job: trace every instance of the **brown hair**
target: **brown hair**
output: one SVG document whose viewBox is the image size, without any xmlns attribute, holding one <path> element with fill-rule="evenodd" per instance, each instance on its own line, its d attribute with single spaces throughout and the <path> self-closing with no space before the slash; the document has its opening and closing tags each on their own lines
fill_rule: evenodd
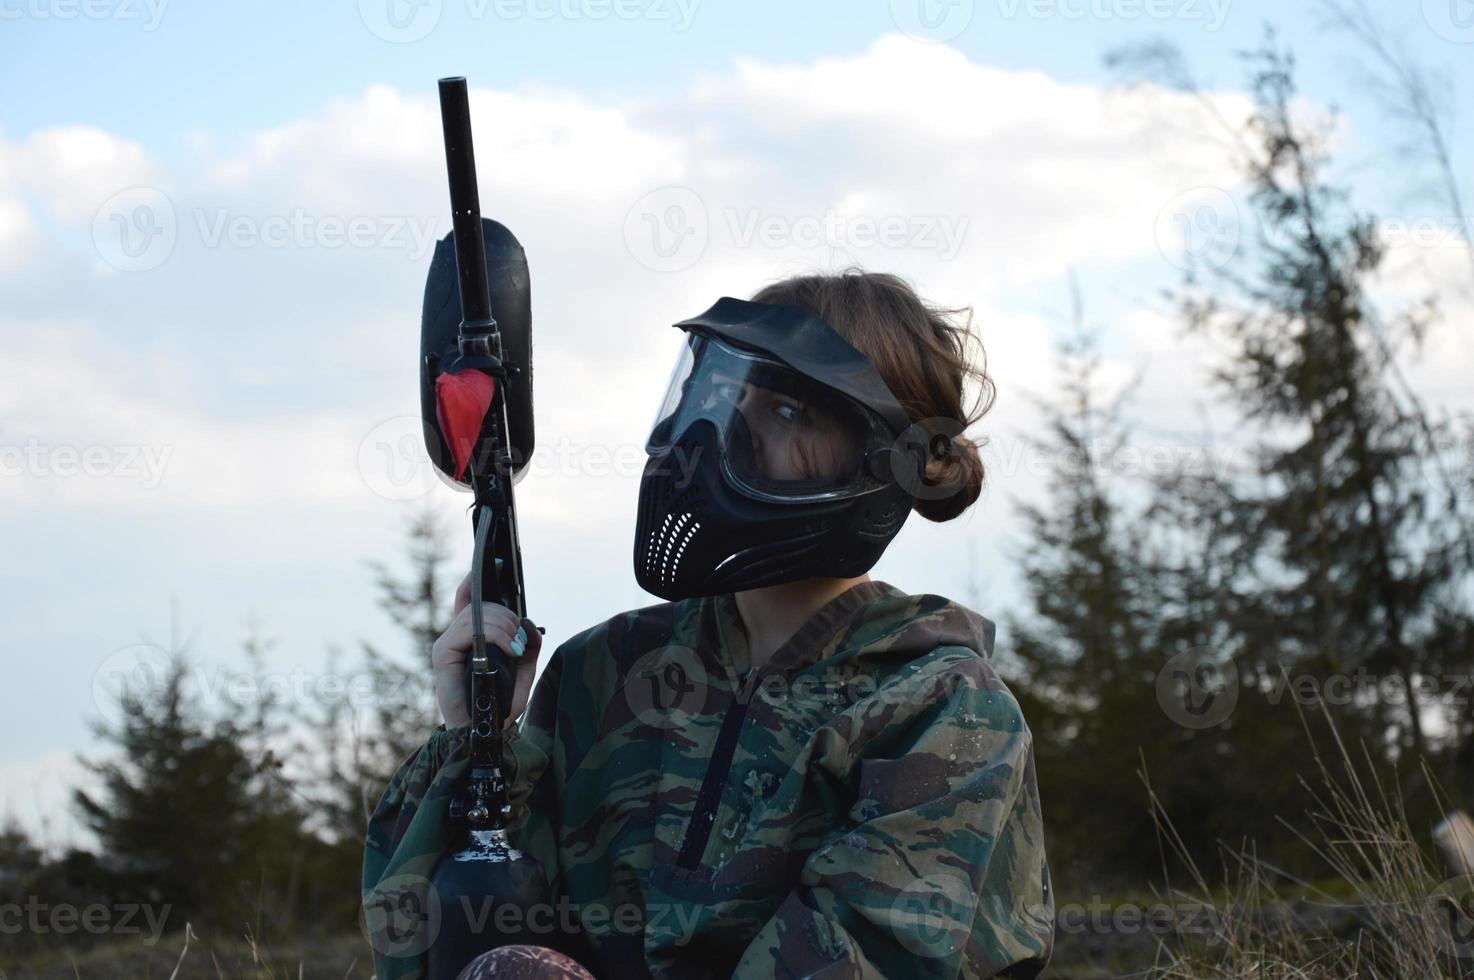
<svg viewBox="0 0 1474 980">
<path fill-rule="evenodd" d="M 921 424 L 929 434 L 952 435 L 950 451 L 944 439 L 933 442 L 946 451 L 930 460 L 914 508 L 924 519 L 946 522 L 964 512 L 980 495 L 984 474 L 977 443 L 961 434 L 990 410 L 996 391 L 986 371 L 985 353 L 971 330 L 971 308 L 936 308 L 923 301 L 906 281 L 895 275 L 848 268 L 837 274 L 814 274 L 787 278 L 764 287 L 751 298 L 756 302 L 795 305 L 824 320 L 872 362 L 913 423 Z M 979 397 L 971 407 L 964 405 L 964 382 L 970 377 L 979 383 Z M 977 344 L 980 359 L 976 367 L 970 359 L 970 346 Z"/>
</svg>

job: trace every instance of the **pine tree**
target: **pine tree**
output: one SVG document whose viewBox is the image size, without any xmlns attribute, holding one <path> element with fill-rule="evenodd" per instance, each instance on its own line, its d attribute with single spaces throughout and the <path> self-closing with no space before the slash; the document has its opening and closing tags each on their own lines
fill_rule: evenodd
<svg viewBox="0 0 1474 980">
<path fill-rule="evenodd" d="M 199 929 L 214 926 L 238 936 L 244 924 L 259 921 L 264 908 L 281 900 L 293 865 L 313 843 L 302 832 L 302 815 L 250 746 L 258 732 L 233 717 L 211 718 L 185 691 L 190 671 L 182 656 L 176 656 L 155 691 L 125 691 L 118 723 L 97 723 L 97 734 L 115 747 L 114 756 L 82 762 L 102 783 L 97 791 L 76 790 L 73 798 L 84 821 L 98 837 L 101 854 L 130 900 L 169 906 L 168 926 L 179 929 L 189 920 Z"/>
<path fill-rule="evenodd" d="M 1097 332 L 1085 326 L 1077 287 L 1071 330 L 1057 346 L 1062 403 L 1042 403 L 1048 436 L 1024 440 L 1055 462 L 1045 504 L 1017 501 L 1029 542 L 1019 555 L 1032 615 L 1007 619 L 1011 653 L 1023 664 L 1023 679 L 1015 688 L 1036 742 L 1036 762 L 1052 863 L 1071 879 L 1130 876 L 1142 857 L 1155 853 L 1144 795 L 1133 791 L 1139 746 L 1151 739 L 1150 728 L 1163 728 L 1150 679 L 1150 586 L 1138 574 L 1141 561 L 1131 519 L 1108 480 L 1109 464 L 1128 439 L 1119 419 L 1123 396 L 1103 404 L 1097 396 L 1099 361 Z"/>
<path fill-rule="evenodd" d="M 1233 523 L 1244 530 L 1241 546 L 1259 554 L 1264 572 L 1254 625 L 1244 622 L 1244 642 L 1260 649 L 1284 649 L 1298 670 L 1316 675 L 1395 677 L 1402 697 L 1379 695 L 1345 707 L 1362 719 L 1364 735 L 1395 757 L 1409 753 L 1426 757 L 1432 748 L 1417 682 L 1441 669 L 1430 646 L 1430 612 L 1439 593 L 1468 574 L 1462 530 L 1447 525 L 1428 477 L 1433 453 L 1428 420 L 1397 396 L 1392 383 L 1394 352 L 1405 342 L 1417 343 L 1435 315 L 1430 304 L 1416 305 L 1389 319 L 1380 316 L 1367 291 L 1384 257 L 1374 220 L 1351 209 L 1346 191 L 1326 183 L 1323 139 L 1293 115 L 1293 60 L 1271 41 L 1253 55 L 1256 110 L 1251 122 L 1250 199 L 1258 229 L 1256 246 L 1208 273 L 1209 292 L 1191 277 L 1180 306 L 1190 329 L 1226 339 L 1233 353 L 1215 368 L 1214 379 L 1243 410 L 1244 429 L 1253 440 L 1261 486 L 1235 491 Z"/>
</svg>

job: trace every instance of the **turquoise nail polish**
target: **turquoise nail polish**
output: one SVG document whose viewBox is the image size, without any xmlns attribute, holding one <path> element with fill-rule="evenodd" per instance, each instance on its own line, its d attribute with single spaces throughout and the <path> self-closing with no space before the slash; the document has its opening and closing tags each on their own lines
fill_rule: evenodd
<svg viewBox="0 0 1474 980">
<path fill-rule="evenodd" d="M 510 651 L 513 656 L 519 658 L 523 655 L 525 647 L 524 641 L 514 639 L 510 645 Z"/>
</svg>

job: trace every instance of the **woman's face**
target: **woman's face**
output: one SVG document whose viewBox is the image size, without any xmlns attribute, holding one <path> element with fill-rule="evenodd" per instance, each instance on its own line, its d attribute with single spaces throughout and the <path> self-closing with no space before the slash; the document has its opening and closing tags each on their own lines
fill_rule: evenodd
<svg viewBox="0 0 1474 980">
<path fill-rule="evenodd" d="M 755 463 L 764 477 L 774 481 L 833 479 L 840 477 L 854 453 L 854 439 L 837 416 L 815 403 L 716 372 L 707 408 L 724 401 L 733 403 L 742 415 L 750 432 Z"/>
</svg>

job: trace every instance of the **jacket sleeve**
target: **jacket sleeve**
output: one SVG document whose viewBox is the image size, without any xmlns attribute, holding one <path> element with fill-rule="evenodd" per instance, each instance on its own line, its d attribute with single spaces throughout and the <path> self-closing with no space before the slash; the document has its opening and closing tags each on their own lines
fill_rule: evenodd
<svg viewBox="0 0 1474 980">
<path fill-rule="evenodd" d="M 469 766 L 469 729 L 465 726 L 449 729 L 441 728 L 395 772 L 369 820 L 365 838 L 362 886 L 366 927 L 373 950 L 377 980 L 417 980 L 425 974 L 425 955 L 435 931 L 437 897 L 431 894 L 430 879 L 438 862 L 457 840 L 447 809 L 453 796 L 460 790 Z M 536 724 L 536 719 L 553 717 L 549 702 L 556 702 L 558 682 L 556 654 L 540 678 L 529 708 L 518 728 L 505 733 L 504 755 L 508 768 L 513 843 L 542 864 L 551 882 L 557 874 L 555 836 L 549 820 L 556 807 L 556 784 L 552 777 L 553 727 Z"/>
<path fill-rule="evenodd" d="M 1045 967 L 1053 945 L 1053 913 L 1029 731 L 1016 701 L 983 659 L 971 654 L 965 659 L 935 662 L 847 711 L 839 733 L 866 744 L 854 771 L 856 801 L 847 823 L 805 859 L 799 881 L 743 952 L 735 977 L 1034 977 Z"/>
</svg>

